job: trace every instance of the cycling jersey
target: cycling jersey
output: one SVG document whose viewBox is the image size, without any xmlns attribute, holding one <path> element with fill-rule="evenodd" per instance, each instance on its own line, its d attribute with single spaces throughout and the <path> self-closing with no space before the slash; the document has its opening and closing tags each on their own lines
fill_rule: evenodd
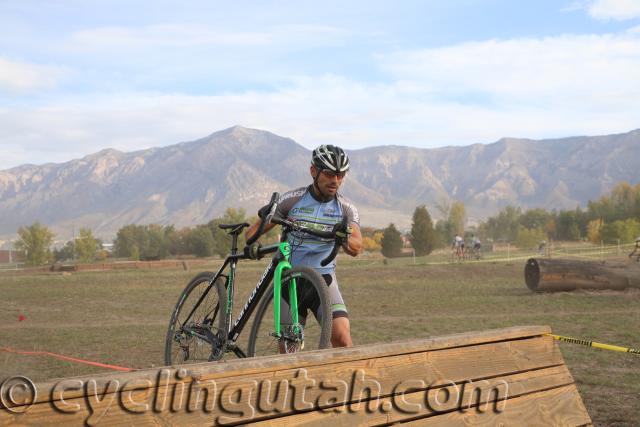
<svg viewBox="0 0 640 427">
<path fill-rule="evenodd" d="M 302 222 L 305 227 L 326 231 L 331 231 L 335 224 L 342 222 L 344 216 L 350 224 L 354 223 L 359 225 L 359 217 L 356 207 L 340 194 L 329 201 L 324 201 L 317 199 L 313 192 L 312 186 L 299 188 L 285 193 L 279 198 L 277 210 L 280 215 L 291 220 Z M 331 274 L 335 268 L 335 260 L 323 267 L 320 263 L 330 254 L 335 242 L 331 239 L 323 239 L 303 233 L 291 232 L 288 237 L 288 241 L 292 248 L 291 265 L 305 265 L 313 268 L 322 274 Z"/>
</svg>

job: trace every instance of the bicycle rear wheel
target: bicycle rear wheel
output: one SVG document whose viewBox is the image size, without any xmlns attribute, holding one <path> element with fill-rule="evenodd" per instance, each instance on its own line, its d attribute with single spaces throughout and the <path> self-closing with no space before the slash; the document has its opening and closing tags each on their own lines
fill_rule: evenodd
<svg viewBox="0 0 640 427">
<path fill-rule="evenodd" d="M 213 350 L 221 351 L 223 333 L 226 333 L 224 310 L 226 298 L 225 277 L 221 276 L 215 282 L 211 283 L 215 273 L 209 272 L 203 272 L 194 277 L 181 294 L 172 315 L 167 332 L 165 344 L 165 365 L 206 362 L 213 359 Z"/>
<path fill-rule="evenodd" d="M 332 315 L 326 282 L 318 272 L 311 268 L 302 266 L 297 266 L 284 273 L 282 279 L 282 293 L 287 292 L 292 279 L 296 279 L 297 292 L 300 300 L 302 294 L 315 295 L 319 299 L 318 314 L 318 319 L 312 319 L 308 316 L 300 335 L 291 334 L 287 335 L 287 331 L 292 331 L 291 319 L 287 303 L 281 304 L 281 331 L 289 337 L 279 339 L 274 336 L 275 327 L 274 323 L 273 286 L 268 290 L 257 308 L 249 339 L 248 352 L 249 357 L 272 355 L 282 353 L 292 353 L 317 349 L 329 348 L 331 344 Z M 303 338 L 302 342 L 290 338 Z"/>
</svg>

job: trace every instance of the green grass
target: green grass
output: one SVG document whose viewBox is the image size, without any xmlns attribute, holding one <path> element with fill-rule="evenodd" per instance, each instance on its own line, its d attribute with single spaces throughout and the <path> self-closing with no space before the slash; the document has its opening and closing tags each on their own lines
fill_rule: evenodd
<svg viewBox="0 0 640 427">
<path fill-rule="evenodd" d="M 357 260 L 341 259 L 338 271 L 339 282 L 350 314 L 354 343 L 362 344 L 522 325 L 549 325 L 557 334 L 636 348 L 640 348 L 640 290 L 534 294 L 525 287 L 523 276 L 524 261 L 438 265 L 425 264 L 430 258 L 416 260 L 416 266 L 411 258 L 393 260 L 385 265 L 378 257 Z M 0 289 L 3 305 L 0 315 L 0 345 L 22 350 L 42 350 L 105 363 L 141 368 L 163 365 L 164 338 L 170 314 L 182 289 L 197 271 L 159 270 L 132 270 L 88 273 L 16 275 L 6 272 L 0 274 Z M 640 356 L 561 343 L 562 353 L 575 379 L 588 411 L 597 425 L 635 425 L 640 404 Z M 0 353 L 0 378 L 20 373 L 35 380 L 100 372 L 104 369 L 44 357 Z M 238 274 L 237 311 L 261 274 L 265 262 L 242 263 Z M 211 271 L 216 268 L 216 261 L 208 266 Z M 26 320 L 18 322 L 19 314 L 26 316 Z"/>
</svg>

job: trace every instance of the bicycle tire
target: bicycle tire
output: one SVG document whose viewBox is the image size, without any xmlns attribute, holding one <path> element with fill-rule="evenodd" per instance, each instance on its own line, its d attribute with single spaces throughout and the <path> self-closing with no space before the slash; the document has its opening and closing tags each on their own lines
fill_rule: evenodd
<svg viewBox="0 0 640 427">
<path fill-rule="evenodd" d="M 210 288 L 209 285 L 214 276 L 213 272 L 202 272 L 195 276 L 183 290 L 173 311 L 167 332 L 165 343 L 165 364 L 169 365 L 206 362 L 210 360 L 213 348 L 211 344 L 193 334 L 182 330 L 185 318 L 206 290 L 208 292 L 194 312 L 188 326 L 192 329 L 208 335 L 210 330 L 211 336 L 218 336 L 218 331 L 226 331 L 226 320 L 220 309 L 226 300 L 225 276 L 220 276 Z M 179 320 L 182 314 L 183 320 Z"/>
<path fill-rule="evenodd" d="M 276 354 L 327 348 L 331 348 L 332 316 L 331 307 L 326 282 L 319 273 L 310 267 L 302 266 L 297 266 L 285 272 L 282 278 L 282 292 L 288 292 L 288 285 L 291 278 L 297 278 L 296 286 L 300 286 L 299 278 L 303 278 L 311 284 L 319 296 L 320 301 L 318 312 L 322 321 L 320 325 L 314 319 L 308 319 L 304 328 L 304 345 L 291 346 L 284 344 L 274 336 L 273 299 L 274 291 L 272 285 L 263 297 L 256 311 L 250 334 L 247 354 L 251 357 L 263 356 Z M 284 324 L 283 329 L 290 325 Z"/>
</svg>

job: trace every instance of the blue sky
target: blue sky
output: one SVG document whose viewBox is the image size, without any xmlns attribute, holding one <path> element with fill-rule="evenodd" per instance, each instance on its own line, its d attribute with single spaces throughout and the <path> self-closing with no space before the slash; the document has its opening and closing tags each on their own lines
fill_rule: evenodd
<svg viewBox="0 0 640 427">
<path fill-rule="evenodd" d="M 236 124 L 270 131 L 292 138 L 309 148 L 321 143 L 335 143 L 351 149 L 388 144 L 433 147 L 492 142 L 504 136 L 537 138 L 618 133 L 640 128 L 640 0 L 527 1 L 485 0 L 432 1 L 276 1 L 221 2 L 217 1 L 60 1 L 0 0 L 0 170 L 26 163 L 64 162 L 108 147 L 129 151 L 193 140 Z"/>
</svg>

